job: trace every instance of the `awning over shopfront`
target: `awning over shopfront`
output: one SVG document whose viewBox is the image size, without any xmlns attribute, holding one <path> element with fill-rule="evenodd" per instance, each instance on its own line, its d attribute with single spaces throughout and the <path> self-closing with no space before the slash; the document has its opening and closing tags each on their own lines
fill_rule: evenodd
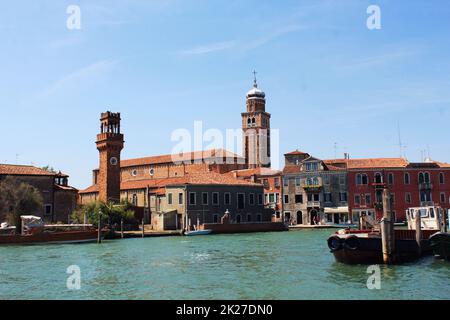
<svg viewBox="0 0 450 320">
<path fill-rule="evenodd" d="M 324 213 L 327 214 L 344 213 L 348 213 L 348 207 L 344 206 L 342 207 L 328 207 L 324 208 Z"/>
</svg>

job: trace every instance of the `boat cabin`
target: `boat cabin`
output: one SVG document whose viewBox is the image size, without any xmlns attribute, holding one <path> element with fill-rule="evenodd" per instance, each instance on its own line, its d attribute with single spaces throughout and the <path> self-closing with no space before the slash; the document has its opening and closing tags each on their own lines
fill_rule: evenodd
<svg viewBox="0 0 450 320">
<path fill-rule="evenodd" d="M 421 225 L 422 230 L 440 230 L 443 224 L 448 222 L 448 215 L 443 208 L 436 206 L 426 206 L 422 207 L 407 208 L 406 212 L 406 216 L 409 230 L 415 230 L 416 219 L 420 213 Z"/>
</svg>

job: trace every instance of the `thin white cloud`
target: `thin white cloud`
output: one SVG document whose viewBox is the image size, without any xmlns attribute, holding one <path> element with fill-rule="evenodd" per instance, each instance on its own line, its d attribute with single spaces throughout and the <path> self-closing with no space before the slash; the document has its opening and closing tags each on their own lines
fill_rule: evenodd
<svg viewBox="0 0 450 320">
<path fill-rule="evenodd" d="M 225 50 L 230 49 L 236 46 L 236 42 L 234 41 L 226 41 L 228 42 L 224 42 L 212 43 L 208 44 L 195 47 L 194 47 L 190 49 L 180 51 L 179 53 L 183 55 L 199 55 L 211 53 Z"/>
<path fill-rule="evenodd" d="M 351 63 L 338 65 L 337 67 L 338 71 L 353 71 L 370 68 L 372 67 L 389 64 L 390 63 L 395 62 L 404 58 L 418 54 L 417 50 L 398 50 L 400 51 L 395 51 L 363 58 L 364 59 L 357 60 Z"/>
<path fill-rule="evenodd" d="M 59 92 L 75 87 L 112 70 L 119 62 L 118 60 L 101 60 L 79 69 L 71 73 L 64 76 L 58 80 L 54 83 L 42 93 L 38 96 L 43 97 L 47 97 Z"/>
<path fill-rule="evenodd" d="M 288 25 L 290 26 L 282 27 L 257 39 L 253 41 L 251 41 L 246 45 L 244 47 L 245 51 L 250 50 L 257 48 L 266 44 L 275 39 L 287 34 L 295 32 L 306 29 L 306 27 L 297 25 Z"/>
</svg>

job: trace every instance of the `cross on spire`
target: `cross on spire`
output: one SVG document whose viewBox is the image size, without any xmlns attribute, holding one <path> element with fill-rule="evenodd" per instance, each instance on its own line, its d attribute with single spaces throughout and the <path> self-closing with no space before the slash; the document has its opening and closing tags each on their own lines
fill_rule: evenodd
<svg viewBox="0 0 450 320">
<path fill-rule="evenodd" d="M 254 83 L 253 85 L 256 89 L 257 87 L 257 81 L 256 76 L 257 72 L 255 70 L 252 72 L 254 76 Z"/>
</svg>

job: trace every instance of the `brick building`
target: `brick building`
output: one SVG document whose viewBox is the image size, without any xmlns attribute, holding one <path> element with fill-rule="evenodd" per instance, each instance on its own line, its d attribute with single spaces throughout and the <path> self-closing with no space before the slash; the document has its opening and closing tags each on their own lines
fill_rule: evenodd
<svg viewBox="0 0 450 320">
<path fill-rule="evenodd" d="M 346 223 L 349 218 L 348 212 L 347 191 L 347 173 L 345 168 L 339 165 L 327 164 L 326 162 L 314 157 L 307 153 L 296 150 L 285 155 L 285 166 L 283 170 L 283 190 L 282 197 L 284 214 L 285 220 L 293 224 L 338 223 Z"/>
<path fill-rule="evenodd" d="M 29 184 L 36 188 L 41 193 L 43 200 L 43 207 L 36 212 L 30 212 L 30 213 L 44 218 L 48 222 L 63 222 L 67 223 L 70 215 L 77 205 L 77 196 L 78 190 L 68 185 L 68 176 L 60 172 L 56 173 L 50 172 L 46 170 L 32 166 L 20 165 L 0 164 L 0 180 L 8 176 L 14 177 L 21 181 Z M 0 217 L 1 222 L 6 217 Z"/>
<path fill-rule="evenodd" d="M 345 167 L 347 171 L 348 180 L 349 206 L 353 221 L 357 222 L 361 213 L 375 219 L 380 219 L 382 215 L 382 190 L 386 186 L 391 193 L 391 207 L 398 221 L 405 221 L 405 210 L 410 207 L 417 207 L 427 205 L 438 205 L 446 209 L 450 209 L 450 164 L 429 160 L 419 163 L 410 162 L 402 158 L 375 158 L 371 159 L 352 159 L 326 160 L 325 163 Z"/>
<path fill-rule="evenodd" d="M 147 223 L 167 222 L 178 227 L 179 218 L 187 216 L 192 220 L 201 209 L 200 221 L 213 222 L 221 218 L 227 209 L 235 222 L 270 221 L 273 213 L 277 208 L 281 213 L 281 206 L 272 198 L 281 193 L 280 185 L 281 175 L 267 168 L 270 164 L 270 115 L 265 110 L 265 93 L 258 89 L 255 79 L 253 88 L 247 93 L 247 112 L 241 114 L 244 140 L 244 158 L 222 149 L 153 156 L 135 159 L 121 160 L 120 153 L 124 144 L 124 137 L 120 129 L 121 113 L 104 112 L 100 118 L 100 132 L 97 136 L 96 146 L 99 152 L 99 168 L 93 171 L 93 185 L 79 193 L 80 204 L 86 204 L 95 200 L 108 201 L 128 200 L 137 210 Z M 273 204 L 273 208 L 264 205 L 264 194 L 263 183 L 268 184 L 267 200 Z M 191 205 L 190 196 L 194 191 L 200 200 Z M 208 197 L 208 204 L 203 205 L 203 197 Z M 184 192 L 171 192 L 176 188 Z M 255 172 L 245 171 L 251 167 Z"/>
<path fill-rule="evenodd" d="M 272 169 L 263 167 L 258 167 L 260 168 L 237 170 L 230 172 L 235 177 L 239 179 L 243 179 L 247 181 L 259 183 L 264 186 L 264 205 L 266 209 L 273 210 L 274 218 L 282 222 L 283 203 L 282 205 L 282 171 Z"/>
</svg>

